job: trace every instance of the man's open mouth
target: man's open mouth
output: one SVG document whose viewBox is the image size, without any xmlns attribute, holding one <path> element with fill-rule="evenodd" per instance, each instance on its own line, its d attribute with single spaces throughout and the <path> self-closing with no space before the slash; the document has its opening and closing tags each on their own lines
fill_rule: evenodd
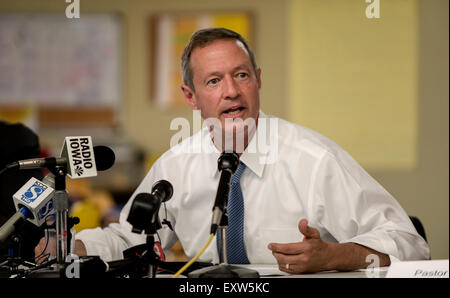
<svg viewBox="0 0 450 298">
<path fill-rule="evenodd" d="M 227 116 L 232 116 L 237 115 L 246 108 L 240 106 L 238 107 L 234 107 L 226 110 L 222 113 L 225 114 Z"/>
</svg>

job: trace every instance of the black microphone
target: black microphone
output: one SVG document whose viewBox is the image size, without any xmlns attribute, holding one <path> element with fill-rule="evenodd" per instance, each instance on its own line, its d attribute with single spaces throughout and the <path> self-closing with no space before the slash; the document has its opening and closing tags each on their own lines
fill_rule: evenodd
<svg viewBox="0 0 450 298">
<path fill-rule="evenodd" d="M 46 168 L 50 168 L 58 166 L 66 166 L 69 162 L 67 157 L 50 157 L 46 158 L 38 158 L 22 160 L 11 163 L 6 166 L 6 168 L 11 169 L 27 169 Z M 93 149 L 96 166 L 96 170 L 101 171 L 107 170 L 114 164 L 115 160 L 115 155 L 112 149 L 108 147 L 104 146 L 95 146 Z"/>
<path fill-rule="evenodd" d="M 237 169 L 239 165 L 239 156 L 236 152 L 232 151 L 233 152 L 224 151 L 221 155 L 218 160 L 218 169 L 221 174 L 217 191 L 214 205 L 213 210 L 212 220 L 210 233 L 215 234 L 218 227 L 220 225 L 223 213 L 227 205 L 230 188 L 230 182 L 233 174 Z"/>
<path fill-rule="evenodd" d="M 151 193 L 141 193 L 137 194 L 132 204 L 127 220 L 132 226 L 132 232 L 137 233 L 144 231 L 148 234 L 154 234 L 161 226 L 158 215 L 159 210 L 161 203 L 169 200 L 173 194 L 173 188 L 170 182 L 164 180 L 160 180 L 153 185 Z"/>
<path fill-rule="evenodd" d="M 114 151 L 110 148 L 106 146 L 98 145 L 100 146 L 94 146 L 93 151 L 94 149 L 94 157 L 97 171 L 103 171 L 107 170 L 113 166 L 115 162 L 115 156 Z"/>
<path fill-rule="evenodd" d="M 151 195 L 152 195 L 156 197 L 161 201 L 159 202 L 165 202 L 169 200 L 172 196 L 173 194 L 173 188 L 170 182 L 169 182 L 165 180 L 161 180 L 157 182 L 152 186 L 152 191 Z"/>
</svg>

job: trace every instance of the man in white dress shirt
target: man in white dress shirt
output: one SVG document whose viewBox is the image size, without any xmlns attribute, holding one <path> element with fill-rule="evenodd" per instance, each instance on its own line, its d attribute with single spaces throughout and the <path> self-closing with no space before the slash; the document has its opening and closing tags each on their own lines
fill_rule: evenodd
<svg viewBox="0 0 450 298">
<path fill-rule="evenodd" d="M 123 209 L 119 222 L 108 227 L 81 231 L 76 238 L 76 252 L 80 255 L 99 255 L 106 261 L 122 258 L 123 250 L 145 242 L 145 236 L 131 233 L 131 226 L 126 220 L 134 197 L 141 192 L 150 193 L 153 183 L 162 179 L 170 181 L 174 188 L 173 197 L 166 203 L 168 220 L 173 224 L 173 232 L 166 225 L 158 231 L 163 248 L 169 248 L 179 239 L 187 256 L 192 258 L 208 240 L 213 205 L 220 174 L 217 168 L 217 161 L 223 149 L 233 149 L 240 154 L 240 161 L 247 166 L 240 179 L 244 202 L 244 237 L 245 249 L 250 263 L 277 263 L 280 270 L 290 273 L 314 272 L 326 270 L 353 270 L 368 267 L 367 255 L 377 255 L 380 266 L 386 266 L 396 260 L 429 259 L 429 247 L 423 238 L 419 236 L 406 213 L 394 198 L 353 160 L 344 150 L 327 138 L 311 130 L 265 114 L 260 111 L 259 96 L 261 85 L 261 69 L 257 67 L 253 53 L 245 40 L 235 32 L 217 28 L 197 31 L 185 49 L 182 59 L 183 84 L 181 89 L 190 107 L 201 112 L 202 119 L 216 119 L 215 125 L 209 126 L 167 151 L 154 165 Z M 199 261 L 218 262 L 218 253 L 214 240 L 200 257 Z M 230 132 L 236 141 L 227 146 L 226 132 Z M 240 131 L 244 141 L 240 151 L 237 140 Z M 251 124 L 242 127 L 242 121 L 230 122 L 239 118 Z M 165 208 L 161 207 L 160 218 L 166 218 Z M 267 146 L 261 150 L 261 138 Z"/>
</svg>

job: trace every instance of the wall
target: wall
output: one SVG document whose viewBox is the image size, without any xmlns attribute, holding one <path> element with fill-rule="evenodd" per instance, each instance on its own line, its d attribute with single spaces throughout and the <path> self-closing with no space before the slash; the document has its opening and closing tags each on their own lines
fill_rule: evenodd
<svg viewBox="0 0 450 298">
<path fill-rule="evenodd" d="M 290 12 L 290 37 L 288 50 L 291 61 L 289 74 L 290 90 L 288 117 L 293 121 L 319 131 L 337 142 L 368 169 L 410 170 L 416 166 L 417 160 L 416 145 L 417 141 L 418 71 L 418 1 L 381 1 L 380 8 L 381 18 L 367 18 L 366 13 L 367 4 L 363 1 L 352 0 L 342 1 L 325 0 L 317 1 L 303 1 L 293 0 Z"/>
<path fill-rule="evenodd" d="M 386 188 L 390 190 L 410 214 L 419 216 L 425 227 L 428 236 L 433 259 L 449 259 L 449 94 L 449 30 L 448 15 L 449 9 L 447 0 L 424 0 L 419 2 L 419 70 L 418 93 L 419 102 L 418 111 L 418 165 L 414 170 L 406 172 L 376 171 L 372 173 Z"/>
</svg>

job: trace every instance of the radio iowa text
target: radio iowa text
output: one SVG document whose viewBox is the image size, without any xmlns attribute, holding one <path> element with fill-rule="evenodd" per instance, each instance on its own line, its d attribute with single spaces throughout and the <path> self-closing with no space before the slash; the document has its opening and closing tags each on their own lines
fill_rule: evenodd
<svg viewBox="0 0 450 298">
<path fill-rule="evenodd" d="M 92 159 L 92 155 L 90 149 L 89 139 L 87 138 L 76 138 L 68 140 L 70 141 L 70 143 L 71 153 L 73 161 L 73 165 L 78 167 L 81 163 L 84 168 L 89 169 L 93 167 Z"/>
</svg>

